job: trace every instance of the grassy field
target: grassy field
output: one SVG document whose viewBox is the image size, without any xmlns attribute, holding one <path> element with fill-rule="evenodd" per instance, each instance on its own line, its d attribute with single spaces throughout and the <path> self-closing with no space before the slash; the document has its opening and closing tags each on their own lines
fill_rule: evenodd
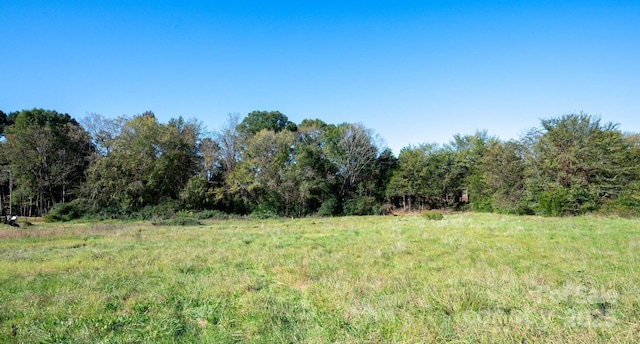
<svg viewBox="0 0 640 344">
<path fill-rule="evenodd" d="M 337 343 L 516 342 L 638 342 L 640 338 L 640 220 L 591 217 L 567 218 L 516 217 L 485 214 L 452 214 L 437 222 L 417 216 L 322 218 L 286 220 L 242 220 L 212 221 L 189 227 L 156 226 L 143 222 L 120 222 L 44 224 L 18 229 L 3 227 L 0 231 L 0 342 L 70 342 L 74 343 L 169 342 Z"/>
</svg>

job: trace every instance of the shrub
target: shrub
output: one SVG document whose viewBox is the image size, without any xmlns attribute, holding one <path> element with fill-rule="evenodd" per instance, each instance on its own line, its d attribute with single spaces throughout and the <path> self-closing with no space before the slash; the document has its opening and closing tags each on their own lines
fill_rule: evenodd
<svg viewBox="0 0 640 344">
<path fill-rule="evenodd" d="M 634 197 L 631 195 L 623 193 L 618 198 L 614 199 L 609 199 L 604 201 L 597 213 L 604 215 L 612 215 L 621 217 L 626 218 L 631 218 L 640 217 L 640 197 Z"/>
<path fill-rule="evenodd" d="M 344 215 L 373 215 L 378 213 L 380 206 L 375 197 L 367 196 L 360 196 L 347 200 L 344 204 Z"/>
<path fill-rule="evenodd" d="M 160 220 L 169 219 L 175 216 L 179 207 L 179 202 L 172 200 L 166 200 L 156 205 L 150 205 L 145 207 L 136 214 L 139 219 L 143 220 Z"/>
<path fill-rule="evenodd" d="M 197 175 L 190 178 L 184 188 L 180 192 L 179 197 L 182 203 L 183 207 L 190 209 L 201 209 L 207 205 L 208 201 L 207 186 L 207 182 L 204 176 L 200 175 Z"/>
<path fill-rule="evenodd" d="M 249 218 L 254 219 L 274 219 L 279 218 L 278 214 L 274 211 L 269 209 L 258 209 L 249 214 Z"/>
<path fill-rule="evenodd" d="M 562 216 L 571 213 L 572 208 L 572 201 L 570 196 L 568 190 L 560 187 L 555 187 L 555 188 L 543 191 L 538 194 L 536 198 L 537 203 L 536 208 L 538 214 L 546 216 Z"/>
<path fill-rule="evenodd" d="M 433 210 L 429 210 L 422 213 L 421 216 L 428 220 L 442 220 L 444 217 L 443 213 L 440 211 Z"/>
<path fill-rule="evenodd" d="M 205 210 L 195 214 L 196 218 L 201 220 L 208 219 L 216 219 L 225 220 L 230 218 L 230 215 L 222 211 L 218 210 Z"/>
<path fill-rule="evenodd" d="M 334 198 L 330 198 L 322 202 L 321 206 L 318 208 L 317 215 L 321 217 L 329 217 L 335 215 L 337 207 L 337 200 Z"/>
<path fill-rule="evenodd" d="M 392 204 L 386 203 L 381 206 L 379 211 L 379 215 L 392 215 L 395 208 Z"/>
<path fill-rule="evenodd" d="M 193 217 L 194 214 L 193 211 L 189 210 L 180 210 L 175 213 L 176 218 L 177 217 Z"/>
<path fill-rule="evenodd" d="M 64 203 L 59 203 L 52 207 L 48 213 L 43 219 L 47 222 L 64 222 L 80 218 L 87 215 L 90 211 L 90 207 L 87 205 L 86 200 L 82 199 L 76 199 L 72 201 Z"/>
</svg>

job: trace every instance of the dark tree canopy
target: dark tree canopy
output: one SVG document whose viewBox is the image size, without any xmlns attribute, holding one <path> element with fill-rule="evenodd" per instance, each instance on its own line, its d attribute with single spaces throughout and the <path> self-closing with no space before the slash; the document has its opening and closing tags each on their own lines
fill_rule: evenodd
<svg viewBox="0 0 640 344">
<path fill-rule="evenodd" d="M 0 137 L 4 136 L 5 129 L 9 124 L 7 116 L 4 112 L 0 110 Z"/>
<path fill-rule="evenodd" d="M 253 111 L 246 116 L 238 126 L 238 131 L 248 135 L 254 135 L 263 130 L 270 130 L 276 132 L 276 133 L 284 130 L 293 131 L 297 130 L 296 124 L 288 120 L 288 117 L 278 111 Z"/>
</svg>

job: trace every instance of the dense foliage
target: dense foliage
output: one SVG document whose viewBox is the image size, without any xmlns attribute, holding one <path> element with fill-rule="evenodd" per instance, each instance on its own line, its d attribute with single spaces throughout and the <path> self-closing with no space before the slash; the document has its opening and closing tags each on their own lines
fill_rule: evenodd
<svg viewBox="0 0 640 344">
<path fill-rule="evenodd" d="M 601 212 L 631 216 L 638 215 L 640 206 L 640 135 L 621 132 L 615 124 L 601 122 L 599 118 L 582 113 L 541 120 L 541 128 L 535 128 L 519 140 L 502 141 L 482 131 L 469 135 L 455 135 L 449 144 L 424 144 L 402 148 L 397 158 L 370 129 L 359 123 L 328 124 L 318 119 L 306 119 L 297 125 L 280 112 L 253 111 L 241 120 L 239 115 L 230 115 L 220 131 L 208 134 L 199 123 L 178 118 L 161 124 L 151 111 L 135 116 L 109 119 L 93 114 L 78 122 L 69 115 L 48 110 L 34 109 L 6 114 L 0 111 L 0 150 L 3 213 L 36 216 L 48 214 L 51 220 L 65 220 L 85 216 L 115 217 L 134 216 L 140 218 L 165 217 L 181 210 L 212 210 L 261 218 L 280 216 L 324 216 L 386 214 L 396 211 L 422 211 L 430 209 L 454 209 L 554 216 Z"/>
</svg>

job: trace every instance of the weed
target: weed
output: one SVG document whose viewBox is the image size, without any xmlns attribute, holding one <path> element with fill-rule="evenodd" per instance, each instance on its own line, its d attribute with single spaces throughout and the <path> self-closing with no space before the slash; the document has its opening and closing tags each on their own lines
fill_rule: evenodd
<svg viewBox="0 0 640 344">
<path fill-rule="evenodd" d="M 429 210 L 421 213 L 421 216 L 426 219 L 429 220 L 442 220 L 444 217 L 443 213 L 441 211 L 433 210 Z"/>
</svg>

